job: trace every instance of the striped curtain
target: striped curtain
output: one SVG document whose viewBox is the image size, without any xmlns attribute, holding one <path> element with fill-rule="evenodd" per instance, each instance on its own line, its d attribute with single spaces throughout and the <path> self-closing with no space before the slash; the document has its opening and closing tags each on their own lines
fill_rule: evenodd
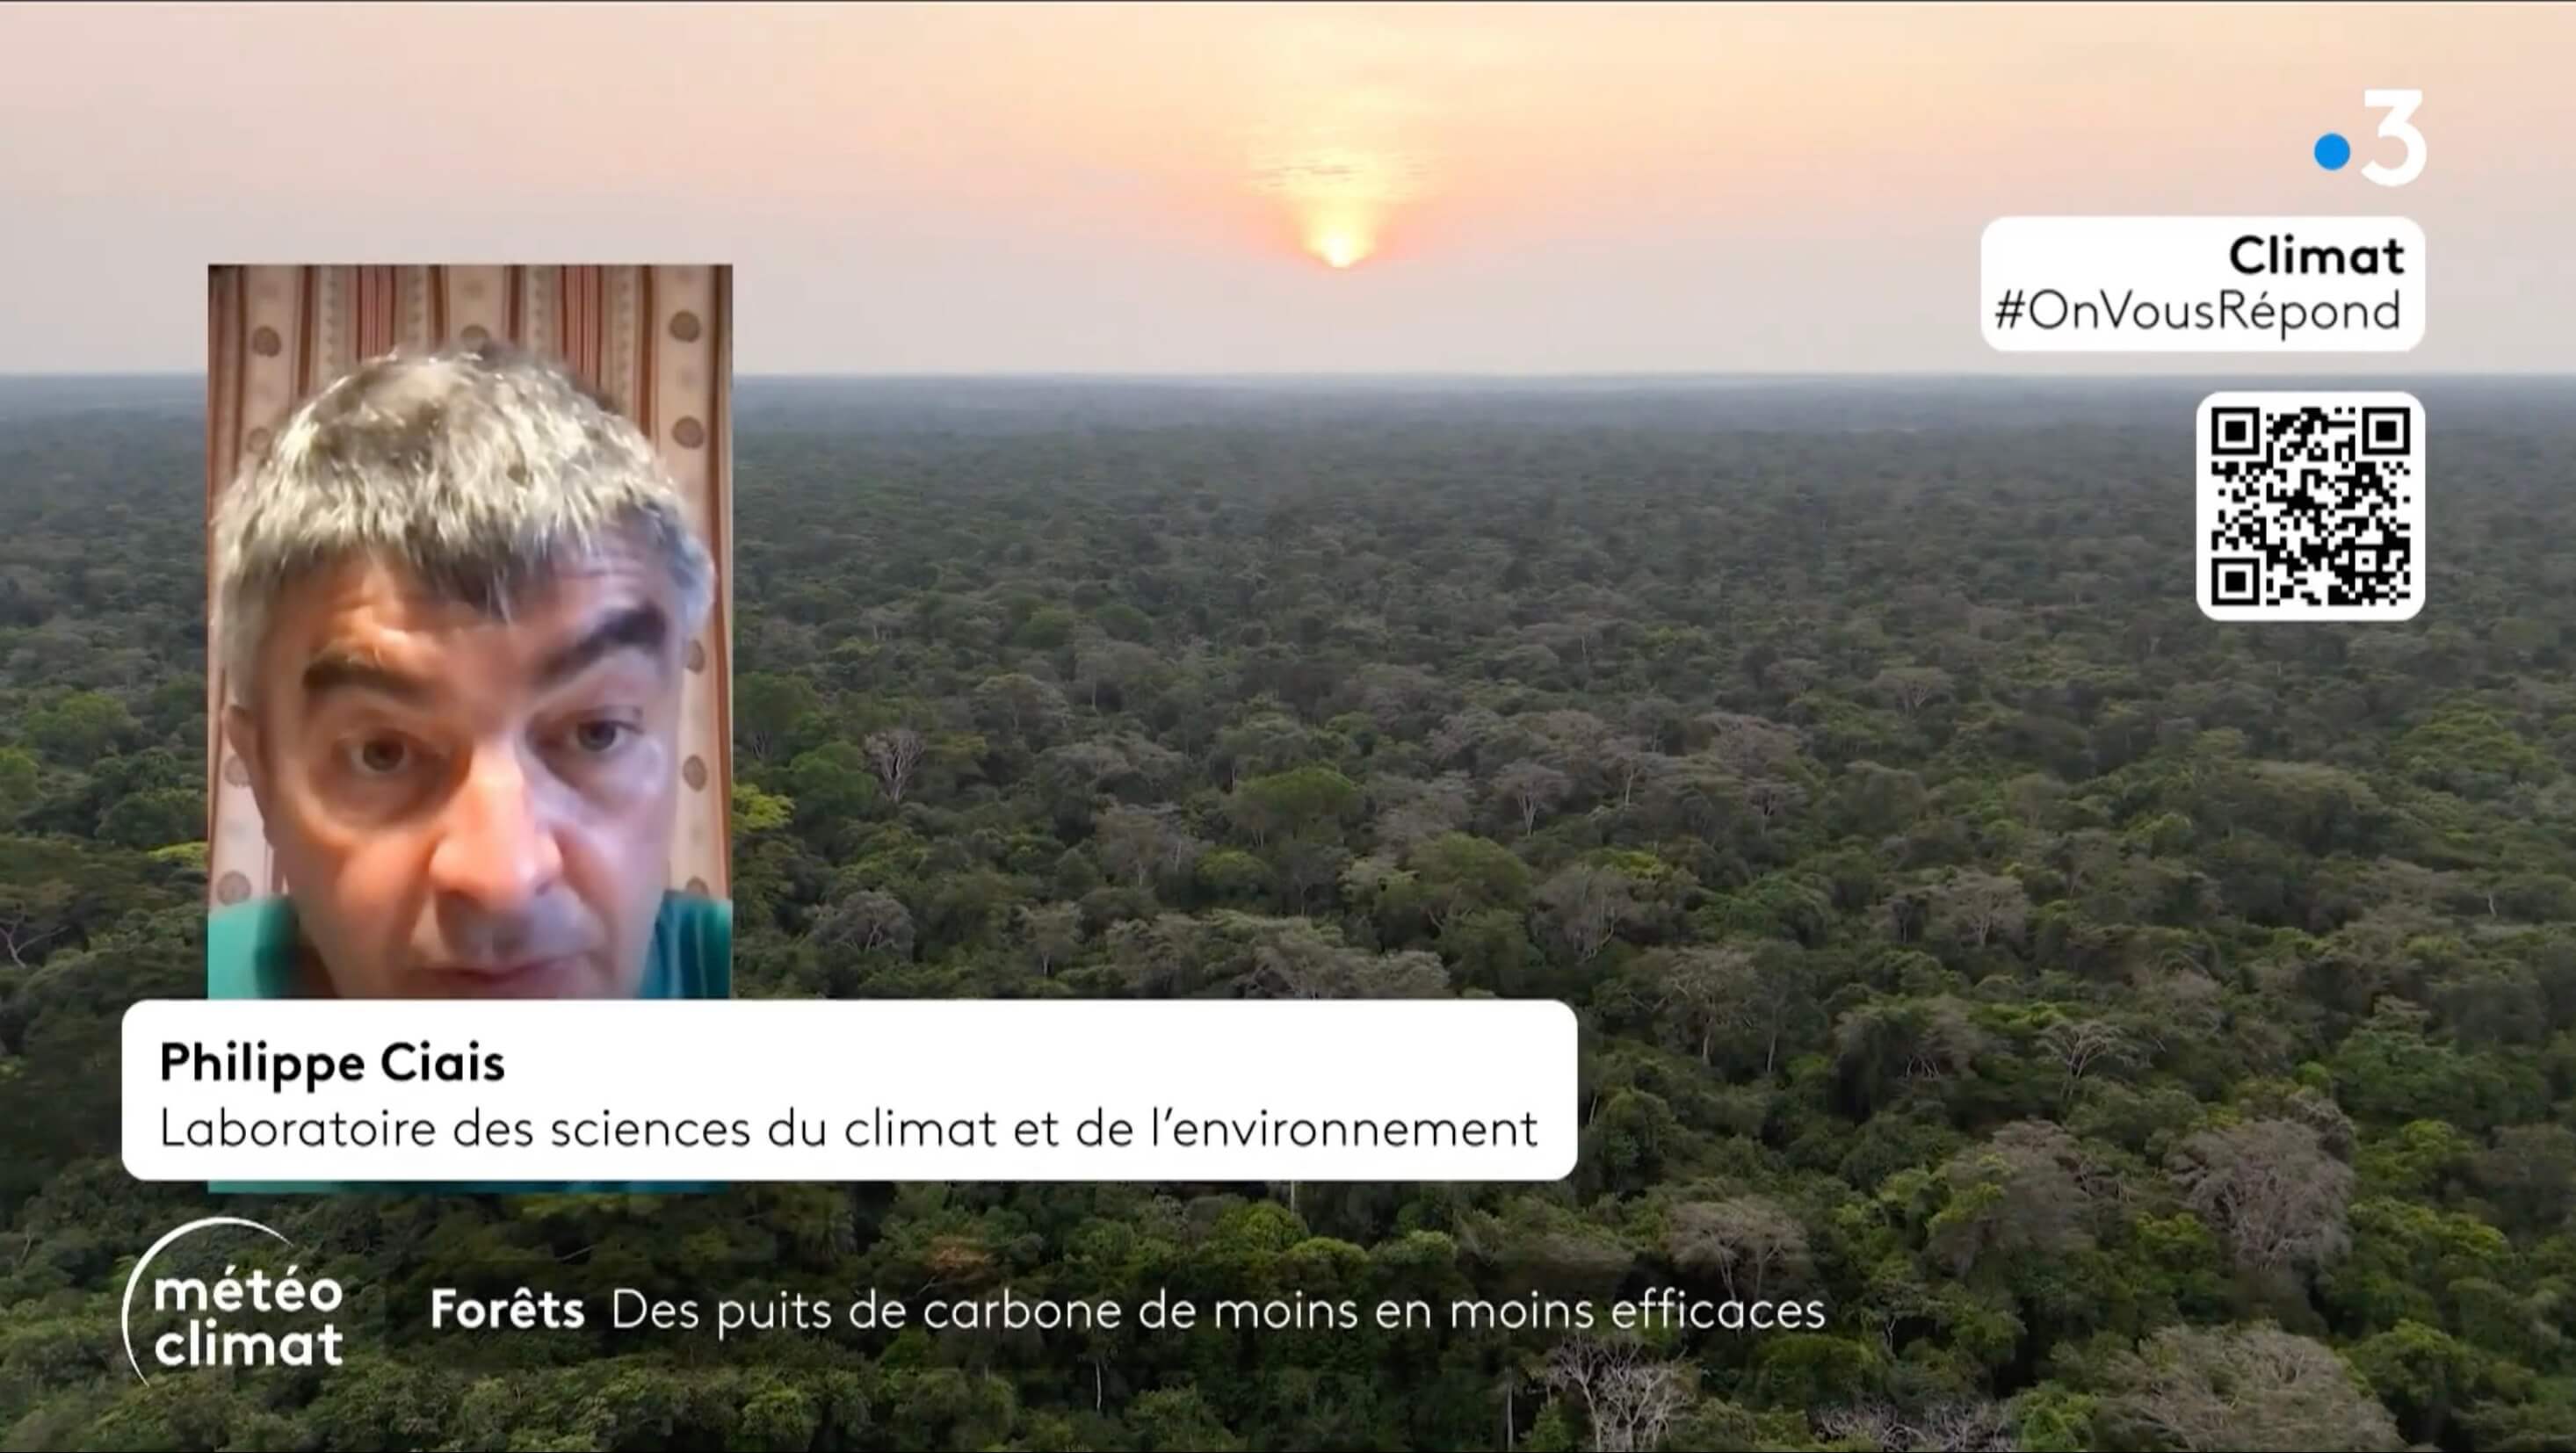
<svg viewBox="0 0 2576 1453">
<path fill-rule="evenodd" d="M 207 512 L 298 401 L 358 362 L 392 350 L 498 337 L 553 356 L 637 423 L 653 442 L 718 565 L 720 587 L 708 625 L 687 647 L 681 733 L 683 800 L 670 863 L 671 885 L 718 896 L 729 894 L 731 527 L 731 269 L 719 266 L 215 266 L 209 274 Z M 221 708 L 227 689 L 214 648 L 222 627 L 209 600 L 209 893 L 216 906 L 285 891 L 243 769 L 221 739 Z"/>
</svg>

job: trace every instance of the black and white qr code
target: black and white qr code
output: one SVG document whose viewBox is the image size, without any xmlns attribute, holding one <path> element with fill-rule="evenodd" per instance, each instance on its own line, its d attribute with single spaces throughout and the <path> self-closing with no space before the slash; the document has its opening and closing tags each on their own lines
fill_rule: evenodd
<svg viewBox="0 0 2576 1453">
<path fill-rule="evenodd" d="M 2218 620 L 2407 620 L 2425 603 L 2425 423 L 2421 403 L 2404 392 L 2219 392 L 2202 401 L 2198 418 L 2198 599 L 2204 613 Z"/>
</svg>

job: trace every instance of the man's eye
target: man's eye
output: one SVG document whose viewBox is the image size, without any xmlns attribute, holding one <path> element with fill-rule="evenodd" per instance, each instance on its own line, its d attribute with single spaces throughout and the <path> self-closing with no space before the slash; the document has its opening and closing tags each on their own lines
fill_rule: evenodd
<svg viewBox="0 0 2576 1453">
<path fill-rule="evenodd" d="M 624 742 L 633 729 L 628 723 L 611 720 L 590 720 L 577 724 L 571 734 L 572 745 L 586 754 L 603 755 L 614 750 Z"/>
<path fill-rule="evenodd" d="M 413 764 L 416 755 L 410 744 L 400 737 L 380 736 L 365 739 L 356 744 L 350 754 L 353 765 L 365 776 L 390 776 Z"/>
</svg>

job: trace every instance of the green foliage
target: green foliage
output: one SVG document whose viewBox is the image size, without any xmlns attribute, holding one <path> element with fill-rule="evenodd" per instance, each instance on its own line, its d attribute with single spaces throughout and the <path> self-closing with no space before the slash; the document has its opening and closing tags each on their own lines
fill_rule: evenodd
<svg viewBox="0 0 2576 1453">
<path fill-rule="evenodd" d="M 737 831 L 745 833 L 772 831 L 786 827 L 794 819 L 796 804 L 790 797 L 763 791 L 748 783 L 736 782 L 733 793 L 733 823 Z"/>
<path fill-rule="evenodd" d="M 121 798 L 101 817 L 97 835 L 103 841 L 125 847 L 148 851 L 200 839 L 205 829 L 205 808 L 202 790 L 160 788 Z"/>
<path fill-rule="evenodd" d="M 1434 838 L 1417 848 L 1407 862 L 1420 884 L 1426 906 L 1436 922 L 1444 924 L 1484 909 L 1518 910 L 1526 903 L 1531 875 L 1526 865 L 1506 848 L 1486 838 L 1453 831 Z"/>
<path fill-rule="evenodd" d="M 2513 783 L 2544 781 L 2555 774 L 2550 760 L 2493 711 L 2463 704 L 2444 707 L 2400 737 L 2390 751 L 2394 765 L 2420 782 L 2471 797 L 2491 796 Z"/>
<path fill-rule="evenodd" d="M 173 844 L 152 850 L 147 856 L 156 862 L 171 865 L 198 874 L 206 873 L 209 864 L 208 844 L 201 840 Z"/>
<path fill-rule="evenodd" d="M 0 825 L 5 825 L 37 801 L 38 764 L 34 756 L 19 747 L 0 747 Z"/>
<path fill-rule="evenodd" d="M 2098 1397 L 2071 1391 L 2053 1382 L 2036 1386 L 2013 1399 L 2012 1414 L 2018 1447 L 2028 1453 L 2084 1453 L 2101 1445 L 2095 1422 L 2101 1405 Z"/>
<path fill-rule="evenodd" d="M 960 414 L 899 389 L 744 382 L 736 537 L 734 883 L 740 992 L 775 997 L 1482 995 L 1563 999 L 1581 1022 L 1579 1163 L 1560 1185 L 753 1185 L 693 1198 L 302 1198 L 244 1201 L 394 1309 L 331 1377 L 130 1381 L 116 1354 L 114 1290 L 126 1257 L 210 1201 L 122 1174 L 114 1096 L 124 1006 L 200 990 L 204 901 L 201 512 L 188 492 L 202 429 L 183 416 L 0 414 L 0 1270 L 0 1441 L 11 1447 L 1593 1448 L 1620 1435 L 1568 1369 L 1620 1366 L 1626 1387 L 1669 1390 L 1664 1448 L 2427 1446 L 2458 1453 L 2576 1447 L 2576 796 L 2563 598 L 2573 495 L 2547 472 L 2572 442 L 2545 395 L 2464 398 L 2440 493 L 2441 620 L 2288 634 L 2209 624 L 2174 585 L 2169 431 L 2190 390 L 2073 404 L 1926 384 L 1928 404 L 1792 388 L 1418 400 L 991 385 Z M 1351 1300 L 1365 1318 L 1350 1331 L 762 1335 L 716 1345 L 604 1333 L 461 1336 L 402 1313 L 434 1286 L 524 1275 L 602 1279 L 704 1297 L 809 1291 Z M 1784 1331 L 1451 1327 L 1453 1303 L 1563 1304 L 1752 1287 L 1824 1307 L 1824 1326 Z M 1429 1330 L 1365 1320 L 1381 1297 L 1440 1308 Z"/>
<path fill-rule="evenodd" d="M 86 767 L 134 733 L 135 723 L 123 701 L 101 690 L 80 690 L 66 693 L 27 712 L 19 726 L 25 737 L 51 758 L 68 767 Z"/>
<path fill-rule="evenodd" d="M 737 724 L 737 748 L 758 760 L 789 758 L 817 729 L 816 722 L 823 712 L 823 699 L 813 682 L 804 677 L 764 671 L 740 673 L 734 681 L 734 718 Z"/>
<path fill-rule="evenodd" d="M 2453 1181 L 2466 1172 L 2477 1144 L 2456 1126 L 2442 1120 L 2415 1120 L 2408 1122 L 2391 1135 L 2372 1138 L 2361 1150 L 2356 1163 L 2365 1189 L 2403 1196 L 2438 1200 Z"/>
<path fill-rule="evenodd" d="M 795 812 L 817 827 L 820 835 L 830 835 L 834 829 L 845 829 L 874 816 L 883 795 L 862 747 L 845 739 L 837 739 L 797 754 L 787 765 L 783 778 L 784 798 L 791 800 Z"/>
<path fill-rule="evenodd" d="M 1150 640 L 1153 633 L 1153 622 L 1150 616 L 1128 603 L 1119 601 L 1105 604 L 1094 613 L 1094 620 L 1109 637 L 1123 641 L 1140 642 Z"/>
<path fill-rule="evenodd" d="M 1357 785 L 1332 767 L 1311 765 L 1245 780 L 1237 785 L 1232 801 L 1233 812 L 1258 843 L 1274 836 L 1291 836 L 1327 830 L 1358 806 L 1360 795 Z"/>
<path fill-rule="evenodd" d="M 1228 847 L 1210 852 L 1199 858 L 1193 871 L 1197 883 L 1214 901 L 1239 903 L 1249 902 L 1267 892 L 1271 882 L 1271 868 L 1255 854 Z"/>
</svg>

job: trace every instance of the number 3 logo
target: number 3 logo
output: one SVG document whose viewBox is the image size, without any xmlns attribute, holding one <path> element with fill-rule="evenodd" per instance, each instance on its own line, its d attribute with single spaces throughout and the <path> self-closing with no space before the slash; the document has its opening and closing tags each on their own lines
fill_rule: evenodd
<svg viewBox="0 0 2576 1453">
<path fill-rule="evenodd" d="M 2364 92 L 2364 106 L 2388 110 L 2376 134 L 2401 140 L 2406 150 L 2402 162 L 2396 167 L 2386 167 L 2374 161 L 2362 167 L 2363 174 L 2374 183 L 2390 187 L 2402 186 L 2417 178 L 2425 163 L 2425 138 L 2409 121 L 2422 101 L 2423 91 L 2412 89 L 2371 89 Z"/>
</svg>

